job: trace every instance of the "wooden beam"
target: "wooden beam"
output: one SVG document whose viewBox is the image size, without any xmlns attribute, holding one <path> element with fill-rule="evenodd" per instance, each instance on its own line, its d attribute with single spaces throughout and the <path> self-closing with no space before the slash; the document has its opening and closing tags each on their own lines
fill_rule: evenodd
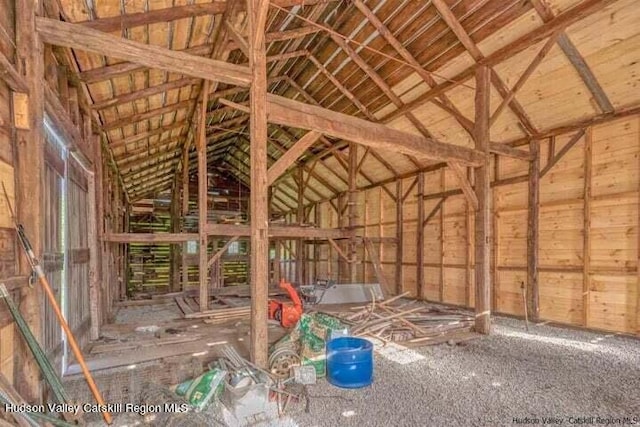
<svg viewBox="0 0 640 427">
<path fill-rule="evenodd" d="M 116 140 L 110 141 L 108 145 L 112 150 L 121 147 L 143 140 L 147 139 L 151 137 L 161 135 L 166 132 L 170 132 L 174 130 L 183 128 L 184 126 L 188 125 L 188 121 L 180 121 L 167 126 L 161 126 L 157 128 L 143 132 L 137 133 L 125 138 Z"/>
<path fill-rule="evenodd" d="M 17 70 L 24 78 L 27 86 L 30 90 L 26 111 L 21 112 L 28 116 L 29 130 L 15 129 L 15 211 L 18 222 L 24 226 L 35 255 L 42 255 L 44 246 L 44 221 L 48 213 L 44 209 L 44 176 L 45 170 L 44 151 L 45 143 L 43 125 L 45 106 L 44 83 L 44 46 L 34 27 L 34 17 L 41 12 L 38 8 L 39 2 L 16 2 L 15 14 L 16 36 L 16 56 Z M 23 340 L 16 340 L 14 382 L 18 392 L 28 402 L 41 403 L 40 371 L 36 362 Z M 43 337 L 43 302 L 42 287 L 37 285 L 33 287 L 23 287 L 20 291 L 19 309 L 35 337 L 42 343 Z M 33 271 L 23 251 L 19 251 L 19 275 L 32 277 Z"/>
<path fill-rule="evenodd" d="M 503 110 L 513 99 L 517 93 L 528 80 L 538 66 L 546 56 L 556 42 L 558 34 L 552 34 L 552 35 L 525 70 L 509 92 L 508 96 L 504 98 L 500 105 L 496 108 L 491 117 L 490 124 L 493 125 Z"/>
<path fill-rule="evenodd" d="M 590 16 L 618 0 L 585 0 L 580 3 L 566 10 L 548 22 L 497 50 L 480 61 L 435 87 L 407 104 L 403 108 L 392 112 L 383 118 L 383 122 L 387 123 L 403 115 L 407 111 L 412 111 L 437 97 L 467 81 L 475 75 L 476 69 L 485 66 L 493 66 L 546 39 L 554 33 Z"/>
<path fill-rule="evenodd" d="M 26 80 L 22 75 L 19 74 L 14 66 L 5 55 L 3 52 L 0 52 L 0 80 L 4 80 L 7 84 L 9 88 L 15 92 L 26 93 L 30 92 Z"/>
<path fill-rule="evenodd" d="M 99 339 L 99 333 L 101 314 L 101 285 L 99 271 L 99 253 L 98 226 L 97 199 L 103 195 L 97 193 L 98 187 L 95 174 L 88 174 L 87 179 L 88 183 L 87 187 L 87 240 L 89 247 L 89 294 L 90 328 L 90 336 L 93 341 Z M 100 143 L 94 144 L 94 154 L 96 162 L 101 162 L 100 151 Z M 99 136 L 96 137 L 99 143 Z"/>
<path fill-rule="evenodd" d="M 432 0 L 432 3 L 439 13 L 442 18 L 454 33 L 476 62 L 482 61 L 485 57 L 466 31 L 445 0 Z M 533 134 L 537 132 L 529 117 L 516 99 L 512 98 L 509 104 L 512 110 L 523 126 L 528 133 Z M 505 84 L 496 72 L 492 70 L 491 81 L 504 99 L 508 97 L 509 91 Z"/>
<path fill-rule="evenodd" d="M 424 278 L 424 246 L 425 242 L 424 237 L 424 227 L 422 225 L 425 219 L 425 209 L 423 196 L 425 191 L 424 173 L 420 173 L 417 177 L 418 181 L 417 191 L 418 195 L 417 204 L 417 225 L 416 252 L 416 275 L 417 299 L 424 299 L 424 291 L 425 287 Z"/>
<path fill-rule="evenodd" d="M 583 326 L 588 327 L 590 323 L 591 301 L 591 225 L 591 207 L 592 189 L 593 167 L 593 135 L 592 128 L 588 128 L 585 135 L 584 154 L 584 174 L 583 211 L 583 272 L 583 290 L 582 294 L 583 310 L 582 322 Z"/>
<path fill-rule="evenodd" d="M 250 146 L 251 178 L 250 208 L 251 216 L 251 280 L 251 341 L 250 350 L 252 362 L 263 368 L 268 368 L 268 336 L 267 317 L 269 274 L 269 248 L 268 235 L 269 229 L 268 202 L 267 153 L 268 128 L 267 123 L 267 84 L 265 29 L 269 5 L 269 0 L 248 0 L 249 63 L 252 75 L 250 99 L 251 119 L 250 126 L 251 142 Z"/>
<path fill-rule="evenodd" d="M 434 87 L 438 84 L 431 75 L 403 45 L 374 13 L 374 12 L 367 7 L 362 0 L 354 0 L 354 4 L 363 14 L 376 29 L 380 34 L 400 55 L 400 56 L 412 66 L 414 70 L 429 87 Z M 468 132 L 472 132 L 473 123 L 464 117 L 448 98 L 444 94 L 440 96 L 441 102 L 435 102 L 438 106 L 451 114 Z"/>
<path fill-rule="evenodd" d="M 297 191 L 296 221 L 301 227 L 305 222 L 304 192 L 305 194 L 304 170 L 302 166 L 297 166 L 296 171 L 297 173 L 293 176 L 297 186 Z M 305 270 L 306 256 L 305 252 L 306 246 L 302 238 L 296 240 L 296 280 L 299 286 L 305 285 Z"/>
<path fill-rule="evenodd" d="M 220 259 L 233 243 L 239 240 L 239 236 L 233 236 L 232 238 L 225 243 L 223 247 L 216 252 L 209 260 L 207 264 L 210 268 L 214 263 Z"/>
<path fill-rule="evenodd" d="M 612 113 L 614 108 L 592 71 L 581 54 L 565 32 L 561 32 L 557 40 L 558 45 L 572 64 L 587 88 L 589 90 L 601 111 L 605 113 Z M 554 14 L 551 8 L 546 4 L 545 0 L 530 0 L 537 12 L 545 23 L 550 21 L 554 18 Z"/>
<path fill-rule="evenodd" d="M 527 308 L 528 314 L 533 321 L 539 320 L 539 284 L 538 279 L 539 257 L 539 216 L 540 176 L 540 160 L 539 145 L 535 140 L 530 143 L 530 151 L 535 156 L 531 161 L 529 165 L 528 196 L 528 208 L 527 245 Z"/>
<path fill-rule="evenodd" d="M 91 108 L 95 110 L 99 110 L 120 105 L 137 100 L 184 87 L 193 85 L 199 82 L 200 80 L 192 77 L 188 77 L 170 81 L 159 85 L 153 86 L 140 90 L 121 95 L 102 101 L 92 104 Z"/>
<path fill-rule="evenodd" d="M 348 228 L 351 230 L 355 229 L 357 222 L 357 216 L 358 212 L 357 199 L 358 192 L 357 187 L 357 175 L 358 151 L 358 146 L 352 142 L 349 147 L 348 187 L 347 192 L 348 220 Z M 348 272 L 350 283 L 357 283 L 357 270 L 355 262 L 357 258 L 357 246 L 355 237 L 348 242 L 349 258 L 354 261 L 348 266 Z"/>
<path fill-rule="evenodd" d="M 93 83 L 136 72 L 148 70 L 150 67 L 134 62 L 125 61 L 116 64 L 99 67 L 84 71 L 78 73 L 78 78 L 85 83 Z M 175 51 L 191 55 L 200 56 L 205 56 L 209 55 L 213 47 L 211 44 L 205 44 Z"/>
<path fill-rule="evenodd" d="M 477 197 L 472 186 L 467 178 L 466 168 L 465 168 L 456 162 L 448 162 L 449 168 L 453 171 L 456 178 L 468 203 L 472 206 L 473 210 L 477 210 L 479 206 L 479 202 Z"/>
<path fill-rule="evenodd" d="M 314 131 L 310 131 L 301 138 L 278 159 L 268 170 L 268 174 L 267 181 L 269 185 L 273 184 L 278 177 L 283 174 L 285 170 L 289 168 L 297 159 L 301 155 L 309 148 L 318 141 L 322 134 Z"/>
<path fill-rule="evenodd" d="M 476 315 L 475 326 L 476 333 L 489 334 L 491 329 L 490 291 L 491 287 L 490 264 L 491 219 L 490 208 L 490 175 L 489 158 L 487 154 L 485 164 L 475 169 L 475 190 L 478 202 L 475 221 L 475 311 Z M 474 132 L 476 148 L 488 154 L 490 137 L 489 132 L 490 106 L 490 71 L 487 66 L 479 67 L 476 76 L 475 115 L 475 132 Z"/>
<path fill-rule="evenodd" d="M 78 24 L 91 28 L 105 32 L 111 32 L 120 31 L 130 28 L 174 21 L 186 18 L 194 18 L 200 16 L 215 15 L 220 14 L 226 11 L 228 7 L 229 1 L 222 1 L 216 0 L 209 3 L 204 3 L 170 7 L 142 12 L 121 15 L 80 22 Z M 338 0 L 273 0 L 272 4 L 285 8 L 300 5 L 304 5 L 308 6 Z M 246 10 L 244 3 L 240 3 L 238 9 L 241 10 Z"/>
<path fill-rule="evenodd" d="M 283 41 L 302 38 L 303 37 L 323 31 L 322 29 L 315 26 L 307 25 L 294 29 L 267 33 L 265 36 L 265 42 L 270 43 L 279 41 Z M 227 49 L 232 50 L 240 48 L 235 42 L 232 41 L 227 44 Z"/>
<path fill-rule="evenodd" d="M 156 108 L 143 113 L 139 113 L 110 122 L 104 124 L 101 128 L 105 131 L 108 131 L 116 129 L 142 121 L 150 119 L 164 114 L 177 112 L 179 110 L 192 107 L 195 99 L 186 100 Z"/>
<path fill-rule="evenodd" d="M 528 152 L 523 150 L 517 149 L 507 145 L 498 143 L 489 143 L 489 149 L 491 153 L 513 158 L 521 160 L 527 161 L 531 160 L 531 154 Z"/>
<path fill-rule="evenodd" d="M 404 195 L 403 188 L 403 180 L 396 180 L 396 237 L 397 241 L 395 267 L 395 286 L 396 296 L 403 292 L 403 277 L 404 237 L 404 228 L 403 209 L 404 205 L 402 200 Z"/>
<path fill-rule="evenodd" d="M 540 173 L 540 178 L 544 177 L 557 163 L 582 137 L 585 133 L 584 128 L 575 134 L 562 148 L 558 153 L 554 155 L 551 161 L 544 167 Z"/>
<path fill-rule="evenodd" d="M 248 67 L 240 66 L 221 61 L 203 58 L 175 51 L 157 46 L 149 45 L 109 35 L 94 29 L 87 28 L 81 25 L 67 23 L 53 19 L 38 17 L 36 21 L 36 29 L 46 43 L 87 51 L 103 55 L 108 51 L 108 56 L 126 60 L 153 68 L 208 80 L 214 80 L 229 84 L 241 86 L 248 86 L 251 81 L 251 73 Z"/>
<path fill-rule="evenodd" d="M 338 138 L 354 142 L 377 149 L 403 153 L 421 158 L 427 158 L 446 161 L 455 160 L 467 165 L 476 165 L 482 162 L 483 156 L 477 151 L 456 145 L 443 143 L 436 140 L 423 137 L 358 118 L 274 95 L 267 95 L 269 120 L 282 125 L 313 130 Z"/>
<path fill-rule="evenodd" d="M 248 42 L 244 37 L 227 19 L 224 23 L 227 30 L 227 34 L 229 34 L 235 43 L 240 49 L 244 55 L 248 57 L 249 53 L 249 46 Z"/>
<path fill-rule="evenodd" d="M 108 32 L 123 31 L 128 28 L 147 25 L 151 25 L 155 23 L 166 22 L 187 18 L 194 18 L 199 16 L 214 15 L 225 12 L 227 2 L 214 1 L 214 2 L 171 7 L 149 11 L 119 15 L 111 17 L 79 22 L 83 26 L 104 32 Z"/>
<path fill-rule="evenodd" d="M 92 163 L 93 154 L 91 149 L 78 128 L 74 123 L 68 113 L 62 106 L 58 97 L 48 85 L 46 82 L 42 82 L 45 99 L 45 110 L 49 118 L 53 121 L 53 125 L 56 129 L 63 137 L 68 146 L 67 146 L 70 151 L 79 153 L 87 162 L 88 164 Z"/>
<path fill-rule="evenodd" d="M 104 240 L 105 242 L 122 244 L 139 243 L 161 244 L 182 243 L 192 241 L 198 241 L 199 233 L 116 233 L 110 232 L 105 235 Z"/>
<path fill-rule="evenodd" d="M 208 212 L 208 185 L 207 162 L 206 124 L 207 114 L 207 101 L 210 85 L 209 81 L 205 81 L 203 88 L 203 101 L 199 107 L 200 109 L 198 118 L 196 146 L 198 162 L 198 226 L 199 244 L 198 248 L 199 260 L 199 290 L 200 310 L 204 312 L 209 309 L 209 289 L 208 266 L 207 260 L 208 256 L 207 250 L 208 246 L 207 224 Z"/>
<path fill-rule="evenodd" d="M 382 91 L 397 108 L 403 108 L 404 104 L 400 97 L 395 94 L 391 88 L 377 72 L 377 71 L 361 58 L 359 54 L 347 43 L 343 39 L 331 34 L 332 38 L 337 45 L 341 47 L 348 56 Z M 432 138 L 431 133 L 425 127 L 422 122 L 415 117 L 411 112 L 406 112 L 405 116 L 410 122 L 421 134 L 427 138 Z M 421 167 L 420 161 L 411 155 L 408 155 L 411 162 L 417 167 Z"/>
<path fill-rule="evenodd" d="M 430 212 L 423 221 L 422 224 L 422 228 L 424 229 L 431 219 L 434 218 L 442 206 L 446 199 L 446 197 L 443 197 L 442 199 L 438 201 L 438 203 L 434 206 Z M 424 196 L 423 194 L 423 198 L 424 200 Z"/>
</svg>

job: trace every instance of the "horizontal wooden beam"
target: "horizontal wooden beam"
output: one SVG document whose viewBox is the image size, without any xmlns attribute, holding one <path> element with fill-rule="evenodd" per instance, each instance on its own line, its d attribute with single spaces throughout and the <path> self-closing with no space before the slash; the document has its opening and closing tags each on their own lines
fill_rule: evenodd
<svg viewBox="0 0 640 427">
<path fill-rule="evenodd" d="M 198 237 L 198 233 L 107 233 L 104 237 L 104 241 L 112 243 L 180 243 L 190 241 L 197 241 Z"/>
<path fill-rule="evenodd" d="M 94 104 L 90 107 L 95 110 L 99 110 L 124 104 L 125 103 L 156 95 L 172 90 L 181 88 L 199 83 L 201 80 L 196 78 L 189 77 L 185 78 L 174 80 L 158 85 L 153 86 L 126 94 L 120 95 Z"/>
<path fill-rule="evenodd" d="M 341 239 L 349 238 L 355 236 L 353 230 L 319 228 L 296 226 L 271 226 L 269 230 L 269 237 L 286 239 L 293 238 Z M 105 242 L 118 243 L 178 243 L 190 241 L 198 241 L 198 233 L 109 233 L 105 235 Z M 223 236 L 243 238 L 248 238 L 252 234 L 249 225 L 221 224 L 207 224 L 206 230 L 209 236 Z"/>
<path fill-rule="evenodd" d="M 107 123 L 103 126 L 103 130 L 107 131 L 119 128 L 136 123 L 137 122 L 145 120 L 165 114 L 176 112 L 179 110 L 191 107 L 195 101 L 195 98 L 153 109 L 145 112 L 122 118 L 112 122 Z"/>
<path fill-rule="evenodd" d="M 315 106 L 274 95 L 268 94 L 268 120 L 272 123 L 311 130 L 373 148 L 411 155 L 416 157 L 448 161 L 453 160 L 458 161 L 466 165 L 480 165 L 483 160 L 483 155 L 472 149 L 456 145 L 443 143 L 432 139 L 391 128 L 387 126 Z"/>
<path fill-rule="evenodd" d="M 127 74 L 146 70 L 150 67 L 133 62 L 126 61 L 115 64 L 96 68 L 80 72 L 78 75 L 79 79 L 86 83 L 92 83 L 101 81 Z M 210 56 L 213 46 L 209 44 L 206 44 L 175 51 L 197 56 Z"/>
<path fill-rule="evenodd" d="M 4 54 L 4 53 L 0 51 L 0 80 L 4 80 L 11 89 L 16 92 L 27 93 L 29 92 L 28 86 L 25 79 L 20 75 L 13 65 Z"/>
<path fill-rule="evenodd" d="M 109 147 L 112 149 L 118 148 L 132 143 L 147 139 L 154 136 L 161 135 L 166 132 L 169 132 L 183 127 L 190 123 L 187 121 L 180 121 L 167 126 L 162 126 L 148 131 L 137 133 L 125 138 L 121 139 L 114 140 L 109 142 Z"/>
<path fill-rule="evenodd" d="M 566 10 L 548 22 L 499 49 L 445 82 L 431 89 L 404 106 L 390 113 L 382 119 L 386 123 L 392 121 L 415 109 L 424 105 L 435 98 L 460 85 L 474 76 L 476 68 L 483 66 L 491 67 L 544 40 L 549 37 L 555 32 L 578 22 L 612 4 L 618 0 L 585 0 L 575 6 Z"/>
<path fill-rule="evenodd" d="M 267 33 L 265 37 L 265 42 L 267 43 L 290 40 L 304 37 L 311 34 L 315 34 L 323 30 L 315 26 L 307 25 L 309 26 L 304 26 L 294 29 Z M 239 49 L 240 47 L 236 42 L 232 41 L 227 44 L 227 49 L 232 50 Z"/>
<path fill-rule="evenodd" d="M 176 6 L 160 9 L 121 15 L 80 22 L 83 26 L 105 32 L 112 32 L 145 25 L 150 25 L 158 23 L 167 23 L 176 20 L 201 16 L 222 14 L 226 10 L 229 2 L 225 1 L 216 0 L 209 3 L 203 3 L 190 5 Z M 321 3 L 325 3 L 338 0 L 271 0 L 271 3 L 280 7 L 290 7 L 298 5 L 312 5 Z M 244 2 L 239 2 L 239 10 L 246 9 Z"/>
<path fill-rule="evenodd" d="M 251 73 L 248 67 L 232 64 L 217 60 L 199 57 L 157 46 L 149 45 L 114 36 L 77 24 L 72 24 L 48 18 L 36 17 L 36 28 L 44 42 L 51 44 L 90 52 L 126 60 L 153 68 L 208 80 L 212 80 L 239 86 L 248 86 L 251 81 Z"/>
<path fill-rule="evenodd" d="M 523 150 L 512 147 L 511 146 L 499 143 L 489 143 L 489 151 L 492 153 L 508 157 L 510 157 L 526 161 L 531 161 L 532 157 L 528 151 Z"/>
</svg>

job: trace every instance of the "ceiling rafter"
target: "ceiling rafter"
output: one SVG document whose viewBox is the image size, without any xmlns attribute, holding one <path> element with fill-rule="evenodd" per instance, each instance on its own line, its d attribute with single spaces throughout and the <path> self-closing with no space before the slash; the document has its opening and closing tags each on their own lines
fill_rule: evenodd
<svg viewBox="0 0 640 427">
<path fill-rule="evenodd" d="M 561 31 L 558 36 L 557 43 L 571 63 L 592 95 L 598 106 L 603 113 L 612 113 L 614 108 L 602 87 L 583 57 L 568 36 L 565 31 Z M 546 23 L 554 19 L 555 15 L 545 0 L 530 0 L 541 19 Z"/>
<path fill-rule="evenodd" d="M 488 55 L 481 61 L 472 65 L 446 81 L 436 86 L 405 105 L 405 107 L 392 112 L 383 117 L 382 122 L 387 123 L 403 115 L 404 111 L 412 111 L 431 101 L 431 100 L 464 83 L 475 75 L 476 69 L 481 66 L 493 66 L 546 39 L 559 30 L 563 30 L 569 26 L 594 14 L 618 0 L 585 0 L 580 3 L 564 11 L 548 22 L 525 34 Z"/>
<path fill-rule="evenodd" d="M 381 20 L 376 16 L 374 12 L 367 7 L 362 0 L 354 0 L 353 3 L 363 14 L 380 34 L 394 49 L 402 58 L 410 64 L 425 83 L 431 88 L 437 85 L 437 83 L 430 73 L 422 67 L 416 59 L 400 41 L 393 34 Z M 438 99 L 441 101 L 432 100 L 433 103 L 450 114 L 470 133 L 473 127 L 473 122 L 465 117 L 454 105 L 444 93 Z"/>
<path fill-rule="evenodd" d="M 454 33 L 465 48 L 478 64 L 486 58 L 471 38 L 450 8 L 444 0 L 432 0 L 432 4 L 436 7 L 440 15 Z M 537 130 L 529 117 L 515 97 L 512 97 L 509 106 L 524 128 L 525 132 L 529 134 L 536 134 Z M 509 94 L 509 90 L 504 82 L 495 71 L 491 68 L 491 81 L 504 100 Z"/>
</svg>

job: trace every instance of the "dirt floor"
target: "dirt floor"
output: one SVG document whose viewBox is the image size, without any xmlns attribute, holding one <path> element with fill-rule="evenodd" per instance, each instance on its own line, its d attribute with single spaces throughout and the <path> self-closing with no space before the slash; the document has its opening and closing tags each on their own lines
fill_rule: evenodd
<svg viewBox="0 0 640 427">
<path fill-rule="evenodd" d="M 551 424 L 553 419 L 559 424 L 603 425 L 608 424 L 640 424 L 640 340 L 621 336 L 572 330 L 536 324 L 527 332 L 522 321 L 496 317 L 493 335 L 452 345 L 446 344 L 410 349 L 402 346 L 377 344 L 375 353 L 375 379 L 372 386 L 357 390 L 345 390 L 334 387 L 322 379 L 315 385 L 307 386 L 308 404 L 304 401 L 290 406 L 285 416 L 254 425 L 291 426 L 394 426 Z M 142 417 L 125 413 L 116 418 L 116 425 L 225 425 L 218 407 L 212 406 L 204 413 L 170 417 L 162 415 Z M 151 368 L 145 380 L 153 379 L 159 370 L 183 370 L 176 376 L 188 377 L 198 371 L 192 358 Z M 237 322 L 227 327 L 216 326 L 216 333 L 222 331 L 241 348 L 247 345 L 246 324 Z M 131 307 L 126 310 L 127 323 L 166 319 L 162 314 Z M 110 329 L 121 334 L 130 326 L 122 325 L 121 319 Z"/>
</svg>

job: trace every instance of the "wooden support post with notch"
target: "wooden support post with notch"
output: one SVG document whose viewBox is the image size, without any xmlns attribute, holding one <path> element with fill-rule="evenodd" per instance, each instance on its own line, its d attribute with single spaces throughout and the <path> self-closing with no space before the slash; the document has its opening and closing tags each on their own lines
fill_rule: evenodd
<svg viewBox="0 0 640 427">
<path fill-rule="evenodd" d="M 404 236 L 403 229 L 404 231 L 403 222 L 403 182 L 400 178 L 396 183 L 396 235 L 397 243 L 396 250 L 395 273 L 395 282 L 396 280 L 395 288 L 397 296 L 403 292 L 403 250 L 404 242 L 403 240 Z"/>
<path fill-rule="evenodd" d="M 47 214 L 43 211 L 44 151 L 43 119 L 45 102 L 43 90 L 44 62 L 42 42 L 34 27 L 34 19 L 39 12 L 37 2 L 24 2 L 15 1 L 16 41 L 16 53 L 18 68 L 30 90 L 27 102 L 22 105 L 24 111 L 17 111 L 15 102 L 13 114 L 21 114 L 26 121 L 27 127 L 17 127 L 15 134 L 15 183 L 16 213 L 18 222 L 23 224 L 35 254 L 43 254 L 43 237 L 44 227 L 43 220 Z M 41 398 L 41 389 L 39 379 L 39 369 L 23 340 L 16 340 L 17 347 L 15 364 L 14 379 L 18 391 L 28 402 L 39 402 Z M 40 286 L 21 288 L 19 309 L 37 339 L 42 340 L 42 292 Z M 32 273 L 31 267 L 25 255 L 19 257 L 19 273 L 29 277 Z"/>
<path fill-rule="evenodd" d="M 417 202 L 417 237 L 416 242 L 417 246 L 416 255 L 416 276 L 417 298 L 420 299 L 424 299 L 424 289 L 425 285 L 424 280 L 424 227 L 421 225 L 424 223 L 425 215 L 424 199 L 423 198 L 425 190 L 424 173 L 419 173 L 417 179 L 418 179 L 417 188 L 418 195 Z"/>
<path fill-rule="evenodd" d="M 475 191 L 478 202 L 478 208 L 476 212 L 475 225 L 475 330 L 482 334 L 489 334 L 491 327 L 490 289 L 491 285 L 490 264 L 491 231 L 490 224 L 490 177 L 489 152 L 490 133 L 489 129 L 490 111 L 490 71 L 488 67 L 482 66 L 477 69 L 476 78 L 475 111 L 475 126 L 474 133 L 476 149 L 486 154 L 485 163 L 475 169 Z"/>
<path fill-rule="evenodd" d="M 583 317 L 582 322 L 584 327 L 589 327 L 589 321 L 591 301 L 590 291 L 591 285 L 591 208 L 592 186 L 593 158 L 592 152 L 593 140 L 593 135 L 592 128 L 590 127 L 586 130 L 585 137 L 584 154 L 585 158 L 584 165 L 584 185 L 583 206 L 584 210 L 583 257 Z"/>
<path fill-rule="evenodd" d="M 539 142 L 531 140 L 529 147 L 533 158 L 530 162 L 529 167 L 528 202 L 527 252 L 527 288 L 526 292 L 527 307 L 523 307 L 527 310 L 529 318 L 536 322 L 539 318 L 539 287 L 538 278 L 539 258 L 538 254 L 539 242 L 539 208 L 540 178 L 540 163 Z"/>
<path fill-rule="evenodd" d="M 265 28 L 269 4 L 268 0 L 248 0 L 249 63 L 252 76 L 250 100 L 250 137 L 251 189 L 250 198 L 251 220 L 251 276 L 250 280 L 251 294 L 251 341 L 250 350 L 252 362 L 266 369 L 268 358 L 268 336 L 267 319 L 269 272 L 268 259 L 269 252 L 268 223 L 267 136 L 267 88 L 265 34 Z"/>
<path fill-rule="evenodd" d="M 203 87 L 204 94 L 200 109 L 197 132 L 198 179 L 198 217 L 199 231 L 198 250 L 199 294 L 200 310 L 204 312 L 209 309 L 209 289 L 208 266 L 208 255 L 207 251 L 208 243 L 207 227 L 208 217 L 208 189 L 206 139 L 206 122 L 207 102 L 210 83 L 206 81 Z"/>
<path fill-rule="evenodd" d="M 354 230 L 357 222 L 357 169 L 358 147 L 356 143 L 351 143 L 349 147 L 349 160 L 348 183 L 348 197 L 347 201 L 348 205 L 348 226 L 350 230 Z M 350 239 L 349 246 L 349 258 L 354 261 L 357 259 L 357 247 L 354 234 L 354 238 Z M 356 283 L 357 279 L 357 266 L 355 262 L 351 262 L 348 267 L 349 275 L 349 279 L 351 283 Z"/>
</svg>

